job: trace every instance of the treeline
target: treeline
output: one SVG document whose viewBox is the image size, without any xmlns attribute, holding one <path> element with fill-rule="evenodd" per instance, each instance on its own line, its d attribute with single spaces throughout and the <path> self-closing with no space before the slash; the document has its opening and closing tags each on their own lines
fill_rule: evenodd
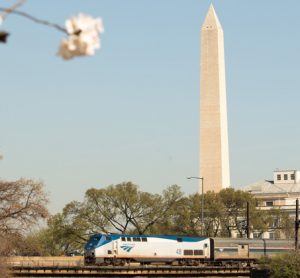
<svg viewBox="0 0 300 278">
<path fill-rule="evenodd" d="M 233 230 L 241 237 L 245 236 L 246 230 L 246 203 L 250 203 L 251 230 L 261 234 L 276 225 L 276 231 L 288 237 L 292 237 L 293 229 L 293 223 L 287 214 L 279 209 L 265 210 L 256 209 L 257 201 L 250 193 L 232 189 L 225 189 L 218 193 L 208 192 L 203 196 L 197 194 L 185 196 L 178 185 L 169 186 L 160 194 L 153 194 L 141 191 L 138 186 L 130 182 L 126 182 L 100 189 L 92 188 L 86 191 L 83 202 L 74 201 L 66 205 L 61 213 L 55 214 L 49 218 L 47 227 L 34 235 L 27 237 L 28 248 L 34 246 L 33 250 L 27 249 L 27 253 L 35 252 L 45 255 L 59 255 L 82 249 L 84 244 L 91 234 L 98 233 L 158 234 L 173 234 L 218 237 L 230 237 Z M 203 224 L 202 220 L 202 199 L 204 200 L 203 207 Z"/>
</svg>

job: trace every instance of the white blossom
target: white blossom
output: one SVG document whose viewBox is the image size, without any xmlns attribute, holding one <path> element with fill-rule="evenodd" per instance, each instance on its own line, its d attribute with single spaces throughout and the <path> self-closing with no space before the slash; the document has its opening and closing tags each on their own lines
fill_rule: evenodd
<svg viewBox="0 0 300 278">
<path fill-rule="evenodd" d="M 66 21 L 65 26 L 69 37 L 62 39 L 59 49 L 58 54 L 60 56 L 64 59 L 70 59 L 76 56 L 90 56 L 95 54 L 96 49 L 100 48 L 100 33 L 104 33 L 104 29 L 102 21 L 99 17 L 95 19 L 87 15 L 83 14 L 79 14 L 78 17 L 72 17 Z"/>
</svg>

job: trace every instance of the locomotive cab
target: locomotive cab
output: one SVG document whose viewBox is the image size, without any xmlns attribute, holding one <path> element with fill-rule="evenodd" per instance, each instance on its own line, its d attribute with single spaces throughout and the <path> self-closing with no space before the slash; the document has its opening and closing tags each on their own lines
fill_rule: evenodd
<svg viewBox="0 0 300 278">
<path fill-rule="evenodd" d="M 101 243 L 101 239 L 103 242 L 103 235 L 99 234 L 94 234 L 96 235 L 92 235 L 86 244 L 84 248 L 84 260 L 86 265 L 93 264 L 95 264 L 96 260 L 96 256 L 95 251 L 96 253 L 96 249 Z"/>
</svg>

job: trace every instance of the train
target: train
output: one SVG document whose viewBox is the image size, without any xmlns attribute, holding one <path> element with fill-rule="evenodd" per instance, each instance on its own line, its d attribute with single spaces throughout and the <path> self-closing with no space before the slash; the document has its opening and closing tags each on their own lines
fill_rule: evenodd
<svg viewBox="0 0 300 278">
<path fill-rule="evenodd" d="M 250 264 L 256 261 L 260 257 L 264 255 L 272 255 L 293 250 L 293 242 L 286 240 L 250 239 L 238 238 L 216 238 L 192 236 L 164 235 L 140 235 L 118 234 L 93 234 L 84 246 L 84 259 L 85 265 L 118 266 L 129 265 L 133 263 L 139 263 L 140 265 L 157 264 L 163 264 L 177 266 L 225 265 Z"/>
</svg>

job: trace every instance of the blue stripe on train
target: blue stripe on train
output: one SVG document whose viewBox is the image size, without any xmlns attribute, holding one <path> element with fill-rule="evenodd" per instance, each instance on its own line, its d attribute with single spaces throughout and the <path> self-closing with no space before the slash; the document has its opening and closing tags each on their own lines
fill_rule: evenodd
<svg viewBox="0 0 300 278">
<path fill-rule="evenodd" d="M 136 237 L 143 238 L 156 238 L 169 240 L 178 241 L 178 239 L 181 239 L 180 243 L 181 242 L 199 242 L 208 239 L 208 237 L 194 237 L 178 236 L 174 236 L 170 235 L 166 236 L 156 236 L 138 235 L 126 235 L 128 234 L 121 235 L 117 235 L 114 234 L 110 235 L 103 235 L 101 236 L 110 237 L 110 239 L 106 239 L 100 244 L 95 245 L 95 247 L 98 247 L 103 246 L 113 241 L 113 240 L 117 240 L 121 238 L 122 237 L 126 237 L 132 238 Z"/>
</svg>

